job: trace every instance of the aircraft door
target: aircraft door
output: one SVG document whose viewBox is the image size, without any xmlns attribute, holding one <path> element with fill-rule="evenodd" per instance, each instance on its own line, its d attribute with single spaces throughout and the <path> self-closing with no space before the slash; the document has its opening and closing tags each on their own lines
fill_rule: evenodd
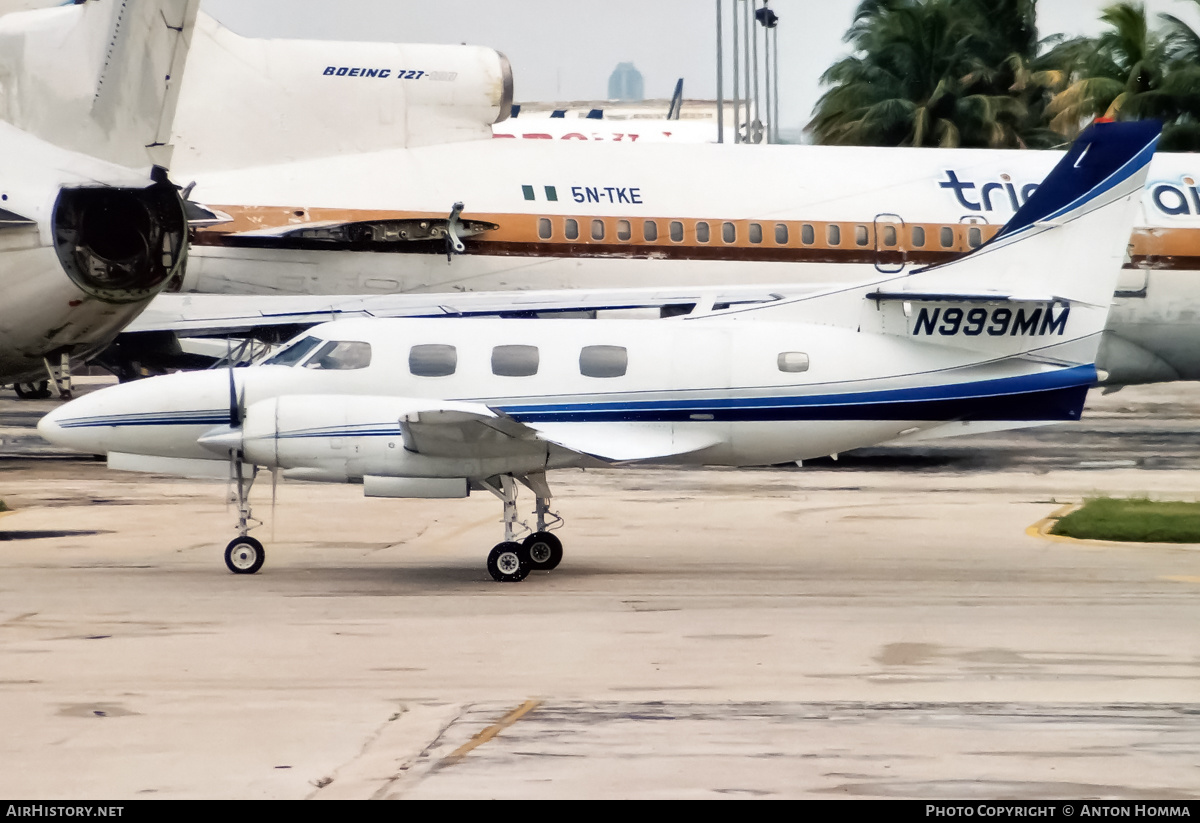
<svg viewBox="0 0 1200 823">
<path fill-rule="evenodd" d="M 903 242 L 905 222 L 899 215 L 890 213 L 879 213 L 874 219 L 874 248 L 873 261 L 876 269 L 881 273 L 890 274 L 902 272 L 907 264 L 907 252 Z"/>
</svg>

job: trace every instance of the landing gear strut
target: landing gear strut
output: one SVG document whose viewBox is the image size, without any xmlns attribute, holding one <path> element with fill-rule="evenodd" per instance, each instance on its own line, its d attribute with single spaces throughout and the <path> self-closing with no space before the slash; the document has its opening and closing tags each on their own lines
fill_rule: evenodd
<svg viewBox="0 0 1200 823">
<path fill-rule="evenodd" d="M 44 358 L 45 366 L 50 379 L 54 384 L 61 400 L 70 400 L 73 394 L 73 389 L 69 355 L 64 353 L 55 361 L 50 355 Z"/>
<path fill-rule="evenodd" d="M 549 571 L 557 567 L 563 558 L 562 542 L 549 531 L 564 523 L 560 516 L 550 511 L 550 491 L 543 474 L 517 476 L 504 475 L 489 481 L 482 481 L 482 486 L 503 501 L 505 533 L 504 541 L 493 548 L 488 556 L 487 567 L 493 579 L 499 582 L 520 582 L 533 570 Z M 537 528 L 534 532 L 526 523 L 518 520 L 517 509 L 518 480 L 532 490 L 536 496 L 536 510 Z M 515 542 L 519 531 L 533 532 L 519 542 Z"/>
</svg>

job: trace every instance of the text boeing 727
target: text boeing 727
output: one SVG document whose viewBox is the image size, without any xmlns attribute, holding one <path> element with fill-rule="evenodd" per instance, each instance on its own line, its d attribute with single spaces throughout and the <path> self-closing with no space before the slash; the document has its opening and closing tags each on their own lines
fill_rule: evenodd
<svg viewBox="0 0 1200 823">
<path fill-rule="evenodd" d="M 572 466 L 655 463 L 743 466 L 791 462 L 902 438 L 924 438 L 1077 419 L 1095 375 L 1095 357 L 1157 134 L 1154 123 L 1099 124 L 1088 130 L 995 239 L 951 264 L 815 295 L 658 322 L 606 320 L 349 320 L 319 325 L 269 359 L 249 368 L 175 374 L 111 387 L 66 405 L 43 419 L 38 430 L 53 443 L 108 456 L 112 467 L 185 474 L 233 474 L 237 484 L 242 533 L 226 547 L 226 563 L 233 572 L 256 572 L 264 560 L 263 545 L 247 535 L 250 518 L 247 492 L 257 466 L 308 480 L 363 483 L 366 495 L 388 497 L 464 497 L 473 489 L 490 490 L 504 501 L 505 539 L 488 555 L 488 570 L 496 580 L 521 580 L 533 569 L 552 569 L 561 558 L 561 543 L 550 532 L 548 470 Z M 536 495 L 537 531 L 516 544 L 518 481 Z"/>
</svg>

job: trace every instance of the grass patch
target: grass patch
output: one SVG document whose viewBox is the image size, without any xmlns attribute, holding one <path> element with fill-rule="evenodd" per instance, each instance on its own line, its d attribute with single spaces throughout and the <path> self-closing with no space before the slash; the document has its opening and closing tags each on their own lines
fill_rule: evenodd
<svg viewBox="0 0 1200 823">
<path fill-rule="evenodd" d="M 1200 502 L 1153 501 L 1145 498 L 1135 499 L 1093 498 L 1086 501 L 1083 507 L 1058 520 L 1050 531 L 1054 534 L 1083 539 L 1094 539 L 1123 542 L 1200 543 Z"/>
<path fill-rule="evenodd" d="M 9 509 L 5 504 L 3 500 L 0 500 L 0 512 L 10 511 L 9 510 Z"/>
</svg>

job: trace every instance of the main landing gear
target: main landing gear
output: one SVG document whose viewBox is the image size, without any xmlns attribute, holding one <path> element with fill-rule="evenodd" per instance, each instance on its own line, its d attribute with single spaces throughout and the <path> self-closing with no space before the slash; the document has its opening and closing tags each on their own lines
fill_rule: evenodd
<svg viewBox="0 0 1200 823">
<path fill-rule="evenodd" d="M 518 529 L 530 530 L 528 526 L 517 519 L 517 483 L 513 476 L 505 475 L 497 478 L 497 482 L 483 481 L 482 486 L 502 500 L 504 507 L 505 539 L 491 550 L 487 559 L 487 568 L 493 579 L 499 582 L 518 582 L 525 579 L 531 571 L 549 571 L 557 567 L 563 558 L 562 542 L 548 530 L 562 525 L 562 518 L 549 510 L 550 493 L 544 474 L 519 476 L 520 481 L 536 494 L 536 508 L 537 528 L 520 542 L 514 540 Z"/>
</svg>

